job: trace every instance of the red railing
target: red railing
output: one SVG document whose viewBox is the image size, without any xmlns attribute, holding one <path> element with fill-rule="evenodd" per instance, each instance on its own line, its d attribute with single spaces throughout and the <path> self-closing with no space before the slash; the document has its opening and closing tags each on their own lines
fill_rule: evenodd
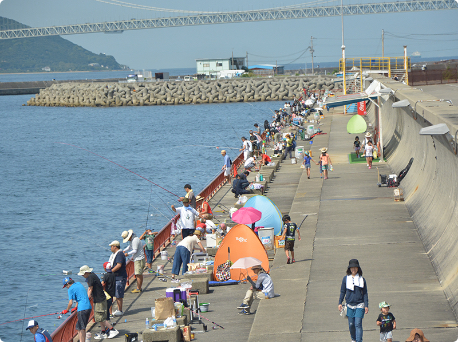
<svg viewBox="0 0 458 342">
<path fill-rule="evenodd" d="M 75 312 L 56 329 L 51 335 L 53 341 L 71 342 L 77 334 L 75 327 L 77 320 L 77 314 Z M 159 231 L 154 240 L 154 248 L 155 252 L 153 260 L 157 258 L 162 250 L 170 244 L 174 237 L 171 233 L 171 220 Z M 225 184 L 226 180 L 223 171 L 220 174 L 216 176 L 214 180 L 209 183 L 199 194 L 207 200 L 214 196 L 219 189 Z M 127 279 L 134 277 L 134 263 L 129 260 L 126 264 Z M 232 174 L 243 162 L 243 153 L 242 151 L 233 162 L 232 167 Z M 173 218 L 176 220 L 180 217 L 177 215 Z M 93 311 L 90 317 L 90 321 L 93 317 Z"/>
</svg>

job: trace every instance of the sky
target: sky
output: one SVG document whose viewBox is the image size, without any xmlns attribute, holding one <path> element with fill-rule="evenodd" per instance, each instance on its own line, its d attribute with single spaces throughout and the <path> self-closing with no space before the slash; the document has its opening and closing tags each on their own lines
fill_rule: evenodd
<svg viewBox="0 0 458 342">
<path fill-rule="evenodd" d="M 195 68 L 195 58 L 227 58 L 231 56 L 244 57 L 248 53 L 249 65 L 260 64 L 275 64 L 284 65 L 300 63 L 311 65 L 311 53 L 305 51 L 310 45 L 310 37 L 314 36 L 314 62 L 337 62 L 341 56 L 342 34 L 341 17 L 332 17 L 229 24 L 208 25 L 125 31 L 121 34 L 90 34 L 68 35 L 62 37 L 95 53 L 103 53 L 114 56 L 118 62 L 135 69 Z M 277 2 L 270 0 L 242 0 L 220 1 L 196 0 L 191 1 L 181 0 L 158 1 L 150 0 L 44 0 L 37 1 L 22 0 L 0 0 L 0 16 L 10 18 L 32 27 L 37 27 L 122 20 L 188 15 L 185 11 L 223 12 L 262 9 L 300 4 L 301 0 L 281 0 Z M 403 45 L 407 45 L 407 51 L 409 55 L 416 51 L 420 52 L 422 57 L 441 57 L 458 56 L 458 9 L 448 10 L 402 13 L 344 16 L 344 41 L 347 57 L 378 57 L 382 55 L 381 32 L 385 31 L 385 56 L 403 56 Z M 344 0 L 343 4 L 369 3 L 369 0 Z M 151 7 L 173 9 L 179 12 L 150 11 Z M 328 2 L 320 1 L 317 5 L 340 5 L 340 1 Z"/>
</svg>

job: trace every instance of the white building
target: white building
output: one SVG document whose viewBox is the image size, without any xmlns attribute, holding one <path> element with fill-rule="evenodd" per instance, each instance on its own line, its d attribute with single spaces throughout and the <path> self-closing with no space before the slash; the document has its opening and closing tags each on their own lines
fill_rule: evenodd
<svg viewBox="0 0 458 342">
<path fill-rule="evenodd" d="M 235 58 L 229 57 L 231 58 L 209 59 L 196 59 L 196 68 L 197 74 L 204 74 L 213 78 L 217 78 L 217 73 L 222 71 L 229 70 L 240 70 L 245 66 L 245 57 L 233 57 Z"/>
</svg>

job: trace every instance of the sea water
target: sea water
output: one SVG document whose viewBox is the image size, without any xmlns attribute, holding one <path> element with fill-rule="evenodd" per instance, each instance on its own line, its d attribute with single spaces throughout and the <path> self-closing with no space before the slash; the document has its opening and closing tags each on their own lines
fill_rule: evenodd
<svg viewBox="0 0 458 342">
<path fill-rule="evenodd" d="M 21 331 L 25 340 L 32 338 L 25 329 L 28 321 L 2 324 L 13 320 L 59 312 L 65 309 L 68 303 L 67 290 L 62 288 L 63 270 L 71 270 L 73 280 L 84 283 L 84 278 L 77 275 L 80 266 L 87 264 L 98 273 L 104 272 L 102 266 L 110 254 L 109 243 L 114 240 L 122 241 L 121 232 L 132 228 L 139 236 L 147 227 L 156 231 L 161 229 L 173 215 L 170 204 L 178 205 L 177 197 L 139 177 L 143 176 L 177 195 L 185 195 L 183 185 L 190 183 L 197 195 L 220 171 L 224 161 L 219 151 L 224 147 L 241 148 L 241 136 L 247 136 L 256 121 L 262 127 L 265 119 L 272 119 L 272 110 L 281 106 L 279 102 L 213 104 L 165 106 L 97 108 L 22 107 L 31 96 L 0 96 L 0 230 L 2 244 L 0 250 L 1 267 L 0 288 L 0 338 L 4 341 L 19 341 Z M 57 314 L 36 318 L 42 328 L 53 332 L 68 315 L 59 320 Z M 233 160 L 240 153 L 237 149 L 226 149 Z M 104 159 L 100 155 L 132 171 L 127 170 Z"/>
</svg>

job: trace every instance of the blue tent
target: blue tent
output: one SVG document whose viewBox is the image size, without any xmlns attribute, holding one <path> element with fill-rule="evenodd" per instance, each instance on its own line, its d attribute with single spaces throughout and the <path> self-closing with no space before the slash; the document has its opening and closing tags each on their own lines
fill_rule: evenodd
<svg viewBox="0 0 458 342">
<path fill-rule="evenodd" d="M 245 203 L 244 207 L 251 207 L 261 211 L 262 215 L 262 219 L 256 222 L 256 226 L 270 227 L 274 227 L 274 234 L 277 235 L 281 234 L 282 226 L 282 217 L 281 213 L 275 204 L 268 198 L 261 195 L 257 195 L 252 197 Z"/>
</svg>

